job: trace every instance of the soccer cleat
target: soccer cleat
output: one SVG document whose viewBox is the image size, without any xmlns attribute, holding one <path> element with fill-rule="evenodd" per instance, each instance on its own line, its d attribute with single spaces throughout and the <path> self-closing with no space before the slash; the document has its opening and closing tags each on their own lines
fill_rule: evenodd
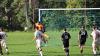
<svg viewBox="0 0 100 56">
<path fill-rule="evenodd" d="M 3 54 L 2 50 L 0 55 L 4 55 Z"/>
<path fill-rule="evenodd" d="M 97 56 L 95 53 L 93 56 Z"/>
<path fill-rule="evenodd" d="M 69 52 L 66 52 L 66 56 L 69 56 Z"/>
<path fill-rule="evenodd" d="M 7 48 L 6 50 L 6 54 L 9 55 L 9 52 Z"/>
<path fill-rule="evenodd" d="M 83 52 L 83 50 L 80 50 L 81 55 Z"/>
<path fill-rule="evenodd" d="M 0 56 L 3 56 L 3 54 L 0 54 Z"/>
<path fill-rule="evenodd" d="M 7 55 L 9 55 L 9 52 L 6 52 Z"/>
<path fill-rule="evenodd" d="M 69 56 L 69 54 L 65 55 L 68 56 Z"/>
</svg>

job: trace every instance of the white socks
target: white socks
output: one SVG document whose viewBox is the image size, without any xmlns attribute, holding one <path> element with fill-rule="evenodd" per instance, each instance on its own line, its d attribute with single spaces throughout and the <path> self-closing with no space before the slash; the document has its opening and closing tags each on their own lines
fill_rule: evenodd
<svg viewBox="0 0 100 56">
<path fill-rule="evenodd" d="M 43 56 L 42 51 L 39 51 L 40 56 Z"/>
<path fill-rule="evenodd" d="M 96 54 L 96 50 L 94 49 L 93 48 L 93 53 Z"/>
<path fill-rule="evenodd" d="M 41 56 L 43 56 L 42 51 L 42 49 L 40 48 L 38 48 L 39 54 Z"/>
<path fill-rule="evenodd" d="M 8 50 L 6 47 L 6 52 L 7 54 Z"/>
</svg>

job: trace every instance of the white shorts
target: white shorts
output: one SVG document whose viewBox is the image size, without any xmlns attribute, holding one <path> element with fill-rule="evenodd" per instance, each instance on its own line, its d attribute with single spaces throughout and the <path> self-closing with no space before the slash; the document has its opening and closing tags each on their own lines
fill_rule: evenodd
<svg viewBox="0 0 100 56">
<path fill-rule="evenodd" d="M 41 39 L 37 39 L 36 41 L 36 45 L 39 49 L 41 47 L 42 41 Z"/>
<path fill-rule="evenodd" d="M 100 46 L 100 41 L 99 40 L 97 41 L 93 41 L 92 46 Z"/>
<path fill-rule="evenodd" d="M 1 40 L 1 46 L 3 46 L 3 48 L 6 44 L 5 40 Z"/>
</svg>

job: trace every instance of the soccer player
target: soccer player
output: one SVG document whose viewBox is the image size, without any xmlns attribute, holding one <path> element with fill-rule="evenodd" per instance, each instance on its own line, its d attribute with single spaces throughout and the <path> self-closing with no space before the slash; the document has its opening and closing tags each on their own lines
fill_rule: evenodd
<svg viewBox="0 0 100 56">
<path fill-rule="evenodd" d="M 7 45 L 6 44 L 6 38 L 7 36 L 5 32 L 4 33 L 2 26 L 0 29 L 0 33 L 1 39 L 0 37 L 1 42 L 0 40 L 1 46 L 2 47 L 4 47 L 7 54 L 9 54 Z"/>
<path fill-rule="evenodd" d="M 49 37 L 47 35 L 38 30 L 38 28 L 36 28 L 36 30 L 34 34 L 35 38 L 34 38 L 36 41 L 36 47 L 38 50 L 40 56 L 43 56 L 42 51 L 41 45 L 43 41 L 44 37 Z"/>
<path fill-rule="evenodd" d="M 97 26 L 93 26 L 93 30 L 91 34 L 91 36 L 93 39 L 92 45 L 93 51 L 94 56 L 98 55 L 97 54 L 97 51 L 99 51 L 100 43 L 100 32 L 97 28 Z"/>
<path fill-rule="evenodd" d="M 36 30 L 38 30 L 44 33 L 45 32 L 45 28 L 43 24 L 41 22 L 37 22 L 35 25 L 35 28 L 39 28 Z M 47 40 L 45 38 L 43 39 L 45 44 L 47 44 Z"/>
<path fill-rule="evenodd" d="M 61 37 L 61 38 L 63 42 L 64 48 L 65 54 L 66 52 L 66 56 L 69 56 L 69 40 L 71 37 L 69 33 L 67 31 L 65 27 L 64 32 Z"/>
<path fill-rule="evenodd" d="M 88 36 L 87 31 L 86 31 L 84 26 L 82 26 L 80 32 L 79 30 L 78 38 L 80 50 L 81 55 L 83 53 L 83 49 L 87 38 Z"/>
</svg>

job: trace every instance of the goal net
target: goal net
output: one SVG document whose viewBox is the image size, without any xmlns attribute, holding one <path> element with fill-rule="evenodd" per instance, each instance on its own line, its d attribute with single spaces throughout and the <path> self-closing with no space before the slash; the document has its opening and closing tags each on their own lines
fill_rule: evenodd
<svg viewBox="0 0 100 56">
<path fill-rule="evenodd" d="M 39 18 L 39 21 L 44 23 L 48 29 L 49 28 L 52 29 L 53 28 L 60 29 L 66 27 L 71 28 L 75 28 L 79 27 L 83 25 L 89 27 L 90 27 L 94 24 L 93 23 L 97 22 L 98 26 L 100 24 L 98 20 L 99 20 L 100 16 L 100 8 L 55 8 L 51 9 L 39 9 L 39 14 L 38 12 L 39 16 L 38 14 Z"/>
</svg>

